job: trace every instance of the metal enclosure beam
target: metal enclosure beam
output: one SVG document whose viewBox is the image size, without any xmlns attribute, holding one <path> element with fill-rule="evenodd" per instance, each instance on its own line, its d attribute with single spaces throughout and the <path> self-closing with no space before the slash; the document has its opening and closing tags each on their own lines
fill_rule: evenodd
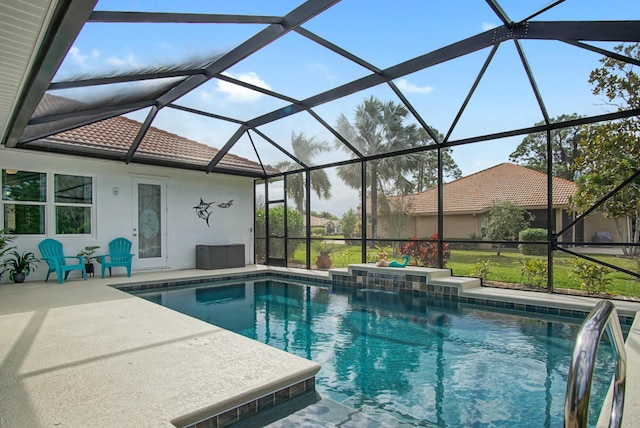
<svg viewBox="0 0 640 428">
<path fill-rule="evenodd" d="M 20 97 L 17 105 L 8 121 L 5 143 L 6 147 L 15 147 L 42 97 L 79 32 L 98 0 L 66 0 L 58 3 L 52 22 L 46 32 L 41 50 L 38 54 L 27 83 Z"/>
</svg>

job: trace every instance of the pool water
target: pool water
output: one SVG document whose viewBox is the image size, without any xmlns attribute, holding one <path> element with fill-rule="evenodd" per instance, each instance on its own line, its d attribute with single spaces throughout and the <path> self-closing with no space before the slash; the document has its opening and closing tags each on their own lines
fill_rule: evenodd
<svg viewBox="0 0 640 428">
<path fill-rule="evenodd" d="M 399 295 L 380 291 L 340 292 L 324 288 L 268 280 L 219 286 L 205 286 L 139 293 L 142 297 L 283 350 L 320 363 L 322 367 L 316 378 L 316 389 L 322 395 L 361 411 L 392 426 L 463 427 L 562 427 L 567 377 L 576 334 L 581 320 L 504 311 L 469 304 Z M 615 357 L 605 337 L 600 345 L 592 387 L 590 425 L 595 425 L 615 367 Z"/>
</svg>

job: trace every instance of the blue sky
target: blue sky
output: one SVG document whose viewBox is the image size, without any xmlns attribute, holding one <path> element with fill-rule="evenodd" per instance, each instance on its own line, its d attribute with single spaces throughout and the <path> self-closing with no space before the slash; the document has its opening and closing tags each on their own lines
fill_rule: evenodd
<svg viewBox="0 0 640 428">
<path fill-rule="evenodd" d="M 382 69 L 490 29 L 502 24 L 484 0 L 418 1 L 344 0 L 307 23 L 304 27 Z M 171 64 L 187 58 L 199 58 L 224 53 L 265 27 L 257 24 L 111 24 L 89 23 L 81 32 L 58 73 L 58 80 L 77 75 L 89 75 L 154 65 Z M 295 98 L 302 99 L 365 76 L 370 72 L 294 33 L 290 33 L 229 69 L 227 73 L 236 78 Z M 513 41 L 501 45 L 472 99 L 451 136 L 453 140 L 529 126 L 543 120 Z M 610 111 L 591 91 L 587 81 L 590 71 L 599 66 L 599 55 L 560 42 L 524 40 L 522 46 L 536 79 L 550 116 L 575 113 L 589 115 Z M 394 81 L 426 121 L 443 134 L 447 133 L 458 110 L 488 54 L 487 49 L 404 77 Z M 285 102 L 218 80 L 212 80 L 175 103 L 243 120 L 252 118 L 284 106 Z M 270 15 L 281 15 L 299 5 L 300 1 L 232 1 L 209 2 L 139 1 L 100 1 L 95 10 L 162 11 Z M 163 108 L 154 122 L 154 126 L 220 148 L 237 129 L 237 125 Z M 568 0 L 535 20 L 604 20 L 639 19 L 640 2 L 627 0 L 597 1 Z M 523 137 L 464 146 L 454 149 L 454 158 L 465 176 L 506 160 Z M 334 136 L 306 113 L 300 113 L 259 129 L 288 149 L 292 130 L 333 144 Z M 339 113 L 351 117 L 356 106 L 372 95 L 384 100 L 399 101 L 386 84 L 317 107 L 313 110 L 328 123 L 334 126 Z M 547 1 L 506 0 L 501 2 L 503 10 L 516 21 L 546 5 Z M 339 215 L 354 204 L 352 191 L 338 191 L 330 202 L 315 202 L 318 211 L 339 206 Z M 257 137 L 255 141 L 265 163 L 273 164 L 287 158 Z M 248 139 L 243 137 L 231 153 L 254 159 Z M 347 158 L 347 153 L 334 150 L 317 161 L 336 161 Z M 133 119 L 144 121 L 147 111 L 130 114 Z M 611 49 L 614 45 L 600 42 L 599 46 Z"/>
</svg>

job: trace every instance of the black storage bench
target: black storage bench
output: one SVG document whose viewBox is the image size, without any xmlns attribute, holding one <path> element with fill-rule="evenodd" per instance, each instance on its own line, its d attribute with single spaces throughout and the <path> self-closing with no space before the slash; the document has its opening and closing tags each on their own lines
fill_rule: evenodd
<svg viewBox="0 0 640 428">
<path fill-rule="evenodd" d="M 196 245 L 196 269 L 218 269 L 236 267 L 245 267 L 245 248 L 244 244 L 230 244 L 226 245 Z"/>
</svg>

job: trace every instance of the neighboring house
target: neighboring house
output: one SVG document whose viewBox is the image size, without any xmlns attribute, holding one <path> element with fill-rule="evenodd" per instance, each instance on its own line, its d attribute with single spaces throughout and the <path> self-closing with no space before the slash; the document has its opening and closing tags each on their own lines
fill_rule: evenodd
<svg viewBox="0 0 640 428">
<path fill-rule="evenodd" d="M 133 269 L 183 269 L 195 267 L 195 246 L 201 244 L 245 244 L 245 263 L 253 263 L 253 206 L 254 184 L 252 178 L 148 165 L 144 165 L 144 157 L 164 158 L 206 165 L 219 152 L 215 148 L 151 127 L 134 155 L 136 162 L 122 163 L 122 154 L 127 152 L 140 127 L 140 123 L 124 117 L 116 117 L 32 142 L 41 146 L 56 141 L 84 150 L 103 153 L 105 158 L 121 159 L 113 161 L 43 152 L 0 148 L 0 166 L 2 170 L 3 192 L 0 224 L 18 237 L 14 242 L 20 252 L 32 251 L 39 257 L 37 245 L 44 238 L 51 237 L 63 242 L 66 255 L 76 255 L 84 246 L 99 245 L 98 254 L 106 254 L 109 241 L 117 237 L 125 237 L 133 241 Z M 247 170 L 262 171 L 260 165 L 249 160 L 229 154 L 220 161 L 220 167 L 233 165 Z M 43 262 L 27 280 L 44 279 L 47 270 Z"/>
<path fill-rule="evenodd" d="M 320 218 L 312 215 L 311 214 L 310 219 L 311 228 L 318 227 L 323 227 L 325 231 L 325 234 L 340 234 L 342 233 L 341 229 L 341 225 L 339 220 L 333 220 L 324 218 Z"/>
<path fill-rule="evenodd" d="M 510 201 L 532 213 L 536 217 L 531 227 L 547 228 L 547 175 L 528 168 L 510 163 L 502 163 L 443 185 L 444 237 L 464 239 L 474 235 L 479 236 L 483 234 L 489 209 L 496 202 Z M 408 236 L 428 237 L 437 232 L 438 196 L 438 188 L 433 188 L 417 194 L 404 197 L 408 215 L 406 230 Z M 552 220 L 555 224 L 555 230 L 558 231 L 574 219 L 576 214 L 570 209 L 569 199 L 576 191 L 576 183 L 565 179 L 553 177 L 553 209 Z M 561 241 L 582 241 L 589 242 L 597 232 L 615 232 L 614 221 L 602 217 L 601 213 L 591 213 L 583 222 L 577 223 L 572 229 L 561 237 Z M 384 235 L 384 228 L 379 228 L 380 233 Z M 380 217 L 379 224 L 383 223 L 384 219 Z"/>
</svg>

